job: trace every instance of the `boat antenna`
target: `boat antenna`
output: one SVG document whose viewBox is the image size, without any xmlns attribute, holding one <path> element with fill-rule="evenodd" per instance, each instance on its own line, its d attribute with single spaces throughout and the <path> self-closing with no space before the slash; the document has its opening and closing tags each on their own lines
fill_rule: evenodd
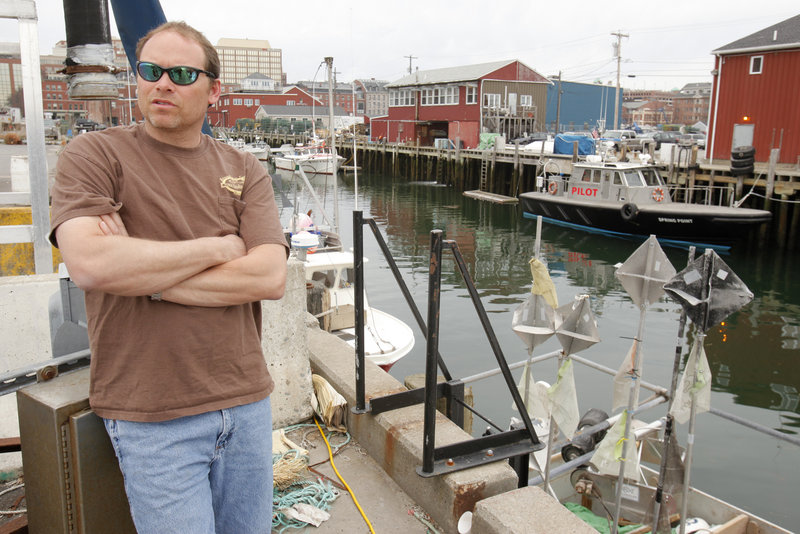
<svg viewBox="0 0 800 534">
<path fill-rule="evenodd" d="M 358 211 L 358 172 L 357 157 L 356 134 L 356 118 L 357 104 L 355 94 L 355 89 L 356 79 L 354 78 L 351 87 L 351 92 L 353 107 L 353 122 L 352 126 L 353 140 L 353 156 L 354 178 L 354 211 Z M 350 39 L 351 57 L 354 58 L 353 47 L 353 27 L 352 7 L 350 10 Z M 353 71 L 355 72 L 354 64 L 353 66 Z M 366 114 L 366 109 L 364 111 Z"/>
<path fill-rule="evenodd" d="M 330 144 L 332 156 L 332 168 L 334 195 L 334 232 L 338 234 L 339 231 L 338 226 L 339 217 L 338 202 L 338 194 L 337 181 L 338 183 L 337 168 L 335 139 L 334 120 L 333 80 L 333 57 L 329 57 L 324 58 L 328 68 L 328 86 L 329 108 L 329 126 Z"/>
</svg>

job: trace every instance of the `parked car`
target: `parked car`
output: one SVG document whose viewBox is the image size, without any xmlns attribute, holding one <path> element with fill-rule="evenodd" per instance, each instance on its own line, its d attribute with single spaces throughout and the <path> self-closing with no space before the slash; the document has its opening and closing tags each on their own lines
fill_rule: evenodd
<svg viewBox="0 0 800 534">
<path fill-rule="evenodd" d="M 642 149 L 642 143 L 637 138 L 635 131 L 631 130 L 606 130 L 600 137 L 601 141 L 613 142 L 615 150 L 620 150 L 624 144 L 629 149 Z"/>
<path fill-rule="evenodd" d="M 656 142 L 655 149 L 658 150 L 661 148 L 662 143 L 672 143 L 677 144 L 679 141 L 680 132 L 670 131 L 661 131 L 653 133 L 653 140 Z"/>
<path fill-rule="evenodd" d="M 696 133 L 691 133 L 687 134 L 682 134 L 679 138 L 679 142 L 683 144 L 696 144 L 700 148 L 705 148 L 706 141 L 706 137 L 704 134 Z"/>
</svg>

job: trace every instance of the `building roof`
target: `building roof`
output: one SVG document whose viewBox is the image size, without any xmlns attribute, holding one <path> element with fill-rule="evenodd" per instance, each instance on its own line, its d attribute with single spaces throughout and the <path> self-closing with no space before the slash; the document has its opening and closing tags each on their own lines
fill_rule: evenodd
<svg viewBox="0 0 800 534">
<path fill-rule="evenodd" d="M 377 80 L 373 79 L 357 79 L 357 81 L 361 83 L 368 92 L 381 92 L 385 91 L 385 87 L 389 82 L 381 80 Z"/>
<path fill-rule="evenodd" d="M 712 51 L 713 54 L 722 55 L 737 53 L 777 49 L 800 48 L 800 14 L 790 18 L 752 34 Z"/>
<path fill-rule="evenodd" d="M 264 75 L 260 73 L 256 72 L 251 74 L 245 78 L 243 79 L 246 80 L 270 80 L 274 81 L 271 77 Z"/>
<path fill-rule="evenodd" d="M 329 114 L 327 107 L 313 106 L 304 106 L 262 105 L 258 108 L 269 116 L 312 117 L 312 109 L 314 118 L 327 118 Z M 334 116 L 349 116 L 349 113 L 339 106 L 334 106 Z"/>
<path fill-rule="evenodd" d="M 220 38 L 217 43 L 217 47 L 247 48 L 264 49 L 269 49 L 271 48 L 268 40 L 245 39 L 233 38 Z"/>
<path fill-rule="evenodd" d="M 486 63 L 421 71 L 410 74 L 386 85 L 386 87 L 416 86 L 438 84 L 475 81 L 499 69 L 517 61 L 518 60 L 506 60 L 494 62 Z M 524 65 L 531 70 L 535 71 Z"/>
</svg>

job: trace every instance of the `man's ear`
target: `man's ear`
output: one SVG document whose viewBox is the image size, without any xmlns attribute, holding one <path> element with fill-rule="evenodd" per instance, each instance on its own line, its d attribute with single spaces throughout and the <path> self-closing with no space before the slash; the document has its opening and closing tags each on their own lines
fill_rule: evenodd
<svg viewBox="0 0 800 534">
<path fill-rule="evenodd" d="M 218 78 L 213 80 L 209 92 L 208 102 L 209 108 L 218 101 L 221 94 L 221 82 Z"/>
</svg>

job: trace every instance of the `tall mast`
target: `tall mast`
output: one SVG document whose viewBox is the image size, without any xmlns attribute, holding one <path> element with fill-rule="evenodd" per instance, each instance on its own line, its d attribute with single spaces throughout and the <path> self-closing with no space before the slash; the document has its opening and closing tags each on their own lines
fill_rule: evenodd
<svg viewBox="0 0 800 534">
<path fill-rule="evenodd" d="M 333 57 L 324 57 L 328 68 L 328 87 L 329 109 L 329 129 L 331 153 L 332 157 L 331 161 L 334 190 L 334 231 L 338 234 L 338 223 L 339 219 L 338 208 L 338 192 L 337 183 L 338 179 L 337 172 L 337 155 L 335 141 L 334 117 L 333 82 Z"/>
</svg>

